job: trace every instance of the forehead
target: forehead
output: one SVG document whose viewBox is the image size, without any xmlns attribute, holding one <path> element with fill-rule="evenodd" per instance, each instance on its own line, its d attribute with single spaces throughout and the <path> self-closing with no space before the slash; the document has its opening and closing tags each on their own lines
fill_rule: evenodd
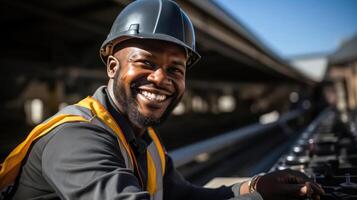
<svg viewBox="0 0 357 200">
<path fill-rule="evenodd" d="M 140 49 L 150 53 L 157 54 L 161 54 L 168 53 L 177 56 L 186 58 L 186 50 L 182 47 L 176 44 L 169 42 L 157 40 L 143 39 L 130 39 L 128 40 L 123 42 L 115 46 L 114 50 L 115 54 L 124 49 L 130 49 L 130 47 L 134 47 L 136 49 Z"/>
</svg>

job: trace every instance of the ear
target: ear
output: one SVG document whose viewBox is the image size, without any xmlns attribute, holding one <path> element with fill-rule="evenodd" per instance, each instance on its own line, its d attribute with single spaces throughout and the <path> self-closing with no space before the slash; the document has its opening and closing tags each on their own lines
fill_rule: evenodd
<svg viewBox="0 0 357 200">
<path fill-rule="evenodd" d="M 119 71 L 120 65 L 120 64 L 117 58 L 111 55 L 109 57 L 108 55 L 107 62 L 107 74 L 110 79 L 113 79 L 117 71 L 118 69 Z"/>
</svg>

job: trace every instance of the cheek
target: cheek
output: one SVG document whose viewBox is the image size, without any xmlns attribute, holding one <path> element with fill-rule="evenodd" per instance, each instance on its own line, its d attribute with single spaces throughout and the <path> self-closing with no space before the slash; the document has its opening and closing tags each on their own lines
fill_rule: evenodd
<svg viewBox="0 0 357 200">
<path fill-rule="evenodd" d="M 136 71 L 130 68 L 126 70 L 121 72 L 119 76 L 119 79 L 123 85 L 130 85 L 133 80 L 135 77 Z"/>
<path fill-rule="evenodd" d="M 139 73 L 138 70 L 137 70 L 133 67 L 129 67 L 126 71 L 126 76 L 130 77 L 134 77 Z"/>
<path fill-rule="evenodd" d="M 131 84 L 136 81 L 140 79 L 147 74 L 146 72 L 140 69 L 138 69 L 134 67 L 129 67 L 123 74 L 121 78 L 121 80 L 125 81 L 127 84 Z"/>
<path fill-rule="evenodd" d="M 177 82 L 177 90 L 180 96 L 181 95 L 185 92 L 185 80 Z"/>
</svg>

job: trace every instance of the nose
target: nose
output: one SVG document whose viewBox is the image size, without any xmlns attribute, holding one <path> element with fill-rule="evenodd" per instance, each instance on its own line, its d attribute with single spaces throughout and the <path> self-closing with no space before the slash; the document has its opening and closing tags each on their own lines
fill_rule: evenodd
<svg viewBox="0 0 357 200">
<path fill-rule="evenodd" d="M 170 85 L 171 85 L 172 82 L 167 75 L 167 74 L 163 68 L 158 68 L 150 74 L 147 78 L 147 80 L 154 83 L 158 86 L 164 87 Z"/>
</svg>

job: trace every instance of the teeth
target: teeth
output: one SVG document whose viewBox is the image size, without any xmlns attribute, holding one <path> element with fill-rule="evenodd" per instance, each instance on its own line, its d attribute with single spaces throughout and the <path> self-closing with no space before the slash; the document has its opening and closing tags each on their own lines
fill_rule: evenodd
<svg viewBox="0 0 357 200">
<path fill-rule="evenodd" d="M 150 100 L 160 101 L 164 101 L 167 98 L 166 95 L 164 95 L 156 94 L 145 91 L 143 91 L 139 92 L 145 97 Z"/>
</svg>

